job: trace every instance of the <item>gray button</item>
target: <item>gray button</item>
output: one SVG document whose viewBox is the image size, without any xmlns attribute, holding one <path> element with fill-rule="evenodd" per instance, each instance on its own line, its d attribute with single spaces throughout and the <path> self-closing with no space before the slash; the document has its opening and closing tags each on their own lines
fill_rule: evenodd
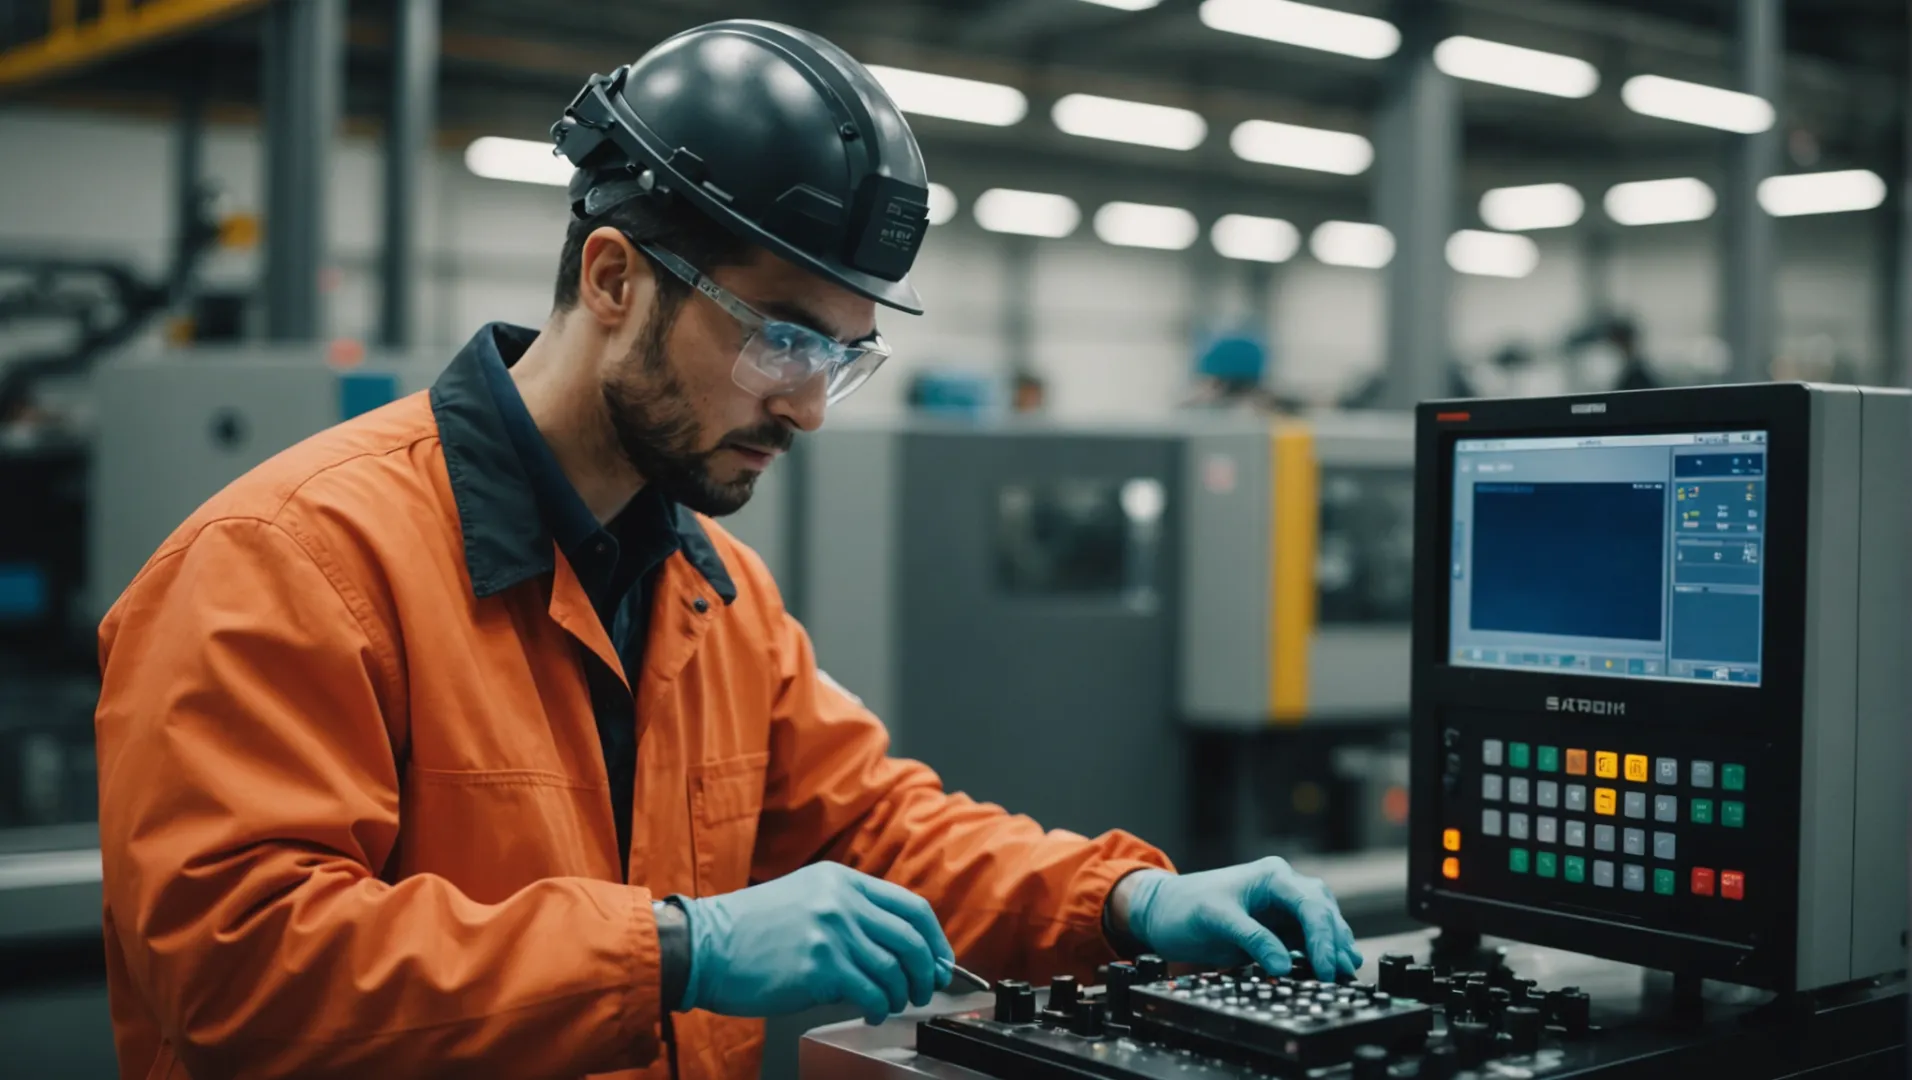
<svg viewBox="0 0 1912 1080">
<path fill-rule="evenodd" d="M 1549 816 L 1539 816 L 1536 822 L 1536 842 L 1544 844 L 1558 844 L 1558 822 L 1556 818 Z"/>
<path fill-rule="evenodd" d="M 1503 761 L 1503 741 L 1496 739 L 1487 739 L 1482 742 L 1482 763 L 1488 766 L 1499 767 Z"/>
<path fill-rule="evenodd" d="M 1671 795 L 1656 795 L 1655 800 L 1655 808 L 1654 817 L 1656 821 L 1672 823 L 1678 821 L 1678 797 Z"/>
<path fill-rule="evenodd" d="M 1646 853 L 1646 845 L 1645 830 L 1627 827 L 1623 834 L 1623 848 L 1626 855 L 1643 857 Z"/>
<path fill-rule="evenodd" d="M 1557 782 L 1549 780 L 1542 780 L 1537 782 L 1535 792 L 1536 804 L 1543 808 L 1556 808 L 1559 804 L 1559 786 Z"/>
<path fill-rule="evenodd" d="M 1503 788 L 1503 777 L 1497 774 L 1485 774 L 1482 778 L 1482 798 L 1487 801 L 1498 801 L 1502 798 Z"/>
<path fill-rule="evenodd" d="M 1640 865 L 1628 864 L 1623 867 L 1623 888 L 1629 891 L 1644 892 L 1646 884 L 1645 868 Z"/>
<path fill-rule="evenodd" d="M 1530 793 L 1531 781 L 1525 777 L 1511 777 L 1508 782 L 1508 801 L 1517 804 L 1527 804 L 1530 800 Z"/>
<path fill-rule="evenodd" d="M 1646 796 L 1644 792 L 1636 791 L 1626 791 L 1624 795 L 1624 815 L 1629 818 L 1644 819 L 1646 815 Z"/>
<path fill-rule="evenodd" d="M 1585 847 L 1587 842 L 1586 829 L 1586 822 L 1570 820 L 1565 823 L 1565 842 L 1567 846 L 1580 847 Z"/>
<path fill-rule="evenodd" d="M 1615 850 L 1616 838 L 1615 828 L 1610 825 L 1596 824 L 1594 830 L 1594 846 L 1596 850 L 1610 852 Z"/>
<path fill-rule="evenodd" d="M 1490 808 L 1482 810 L 1481 830 L 1482 834 L 1488 836 L 1500 836 L 1502 827 L 1502 815 L 1499 809 Z"/>
<path fill-rule="evenodd" d="M 1572 812 L 1587 812 L 1587 789 L 1585 785 L 1579 784 L 1568 784 L 1565 789 L 1565 809 Z"/>
<path fill-rule="evenodd" d="M 1666 861 L 1674 861 L 1676 857 L 1676 837 L 1674 833 L 1668 832 L 1655 832 L 1653 836 L 1654 858 Z"/>
<path fill-rule="evenodd" d="M 1615 868 L 1613 863 L 1605 860 L 1596 860 L 1593 864 L 1593 884 L 1600 887 L 1612 888 L 1615 883 Z"/>
<path fill-rule="evenodd" d="M 1510 839 L 1523 840 L 1529 839 L 1529 815 L 1516 812 L 1508 814 L 1508 835 Z"/>
<path fill-rule="evenodd" d="M 1656 766 L 1655 783 L 1664 786 L 1677 786 L 1679 773 L 1678 762 L 1675 758 L 1662 757 L 1656 759 Z"/>
<path fill-rule="evenodd" d="M 1710 761 L 1703 761 L 1695 760 L 1690 765 L 1691 786 L 1698 788 L 1712 788 L 1714 784 L 1714 763 Z"/>
</svg>

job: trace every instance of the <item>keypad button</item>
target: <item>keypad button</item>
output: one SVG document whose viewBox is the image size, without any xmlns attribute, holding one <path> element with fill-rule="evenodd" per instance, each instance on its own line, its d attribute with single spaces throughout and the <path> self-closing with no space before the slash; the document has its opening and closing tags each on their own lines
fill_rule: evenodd
<svg viewBox="0 0 1912 1080">
<path fill-rule="evenodd" d="M 1694 895 L 1707 896 L 1713 896 L 1715 891 L 1715 877 L 1714 870 L 1710 868 L 1696 867 L 1691 870 L 1691 891 Z"/>
<path fill-rule="evenodd" d="M 1654 805 L 1654 817 L 1655 821 L 1672 823 L 1678 821 L 1678 797 L 1671 795 L 1656 795 Z"/>
<path fill-rule="evenodd" d="M 1745 807 L 1743 803 L 1736 801 L 1723 801 L 1720 805 L 1720 814 L 1721 822 L 1724 826 L 1734 828 L 1743 828 L 1745 824 Z"/>
<path fill-rule="evenodd" d="M 1564 858 L 1564 877 L 1567 882 L 1577 884 L 1584 883 L 1586 875 L 1586 860 L 1580 856 L 1569 855 Z"/>
<path fill-rule="evenodd" d="M 1587 759 L 1587 751 L 1583 749 L 1570 749 L 1565 750 L 1565 772 L 1570 775 L 1585 776 L 1588 770 Z"/>
<path fill-rule="evenodd" d="M 1714 784 L 1714 762 L 1696 760 L 1690 763 L 1690 786 L 1697 788 L 1712 788 Z"/>
<path fill-rule="evenodd" d="M 1509 852 L 1509 869 L 1514 873 L 1524 874 L 1530 871 L 1530 852 L 1523 848 L 1512 848 Z"/>
<path fill-rule="evenodd" d="M 1536 767 L 1541 772 L 1556 772 L 1560 770 L 1559 748 L 1552 746 L 1541 746 L 1537 748 Z"/>
<path fill-rule="evenodd" d="M 1498 774 L 1484 774 L 1482 778 L 1482 798 L 1486 801 L 1500 801 L 1503 797 L 1504 778 Z"/>
<path fill-rule="evenodd" d="M 1722 766 L 1720 772 L 1721 789 L 1731 791 L 1743 791 L 1745 787 L 1746 771 L 1744 765 L 1728 763 Z"/>
<path fill-rule="evenodd" d="M 1564 824 L 1564 841 L 1567 846 L 1576 847 L 1585 847 L 1587 842 L 1587 828 L 1585 822 L 1569 820 Z"/>
<path fill-rule="evenodd" d="M 1593 884 L 1598 887 L 1611 888 L 1615 885 L 1615 867 L 1612 862 L 1604 860 L 1595 860 L 1593 864 Z"/>
<path fill-rule="evenodd" d="M 1509 777 L 1507 788 L 1509 801 L 1516 804 L 1526 804 L 1530 802 L 1531 782 L 1526 777 Z"/>
<path fill-rule="evenodd" d="M 1631 783 L 1647 783 L 1649 776 L 1649 761 L 1646 755 L 1629 754 L 1624 757 L 1624 772 L 1626 780 Z"/>
<path fill-rule="evenodd" d="M 1619 757 L 1616 752 L 1598 751 L 1595 754 L 1595 776 L 1604 779 L 1616 779 L 1619 774 Z"/>
<path fill-rule="evenodd" d="M 1608 825 L 1594 825 L 1594 848 L 1599 851 L 1611 852 L 1616 849 L 1616 830 L 1614 826 Z"/>
<path fill-rule="evenodd" d="M 1498 767 L 1502 765 L 1504 744 L 1500 739 L 1488 739 L 1482 741 L 1482 764 L 1491 767 Z"/>
<path fill-rule="evenodd" d="M 1679 771 L 1677 758 L 1661 757 L 1655 760 L 1655 783 L 1662 786 L 1677 786 L 1679 782 Z"/>
<path fill-rule="evenodd" d="M 1508 762 L 1508 767 L 1512 769 L 1527 769 L 1530 765 L 1531 752 L 1529 744 L 1522 742 L 1509 743 L 1507 752 Z"/>
<path fill-rule="evenodd" d="M 1460 876 L 1459 859 L 1451 856 L 1444 859 L 1442 869 L 1443 877 L 1450 880 L 1456 880 Z"/>
<path fill-rule="evenodd" d="M 1741 901 L 1744 897 L 1745 876 L 1742 872 L 1730 870 L 1722 870 L 1719 875 L 1719 885 L 1721 898 Z"/>
<path fill-rule="evenodd" d="M 1672 832 L 1656 831 L 1653 835 L 1653 850 L 1655 859 L 1663 861 L 1676 861 L 1677 836 Z"/>
<path fill-rule="evenodd" d="M 1713 823 L 1713 800 L 1696 798 L 1689 801 L 1689 818 L 1692 823 L 1697 824 L 1709 825 Z"/>
<path fill-rule="evenodd" d="M 1492 808 L 1482 810 L 1481 830 L 1482 834 L 1488 836 L 1500 836 L 1502 827 L 1502 815 L 1500 810 Z"/>
<path fill-rule="evenodd" d="M 1642 819 L 1646 818 L 1646 796 L 1644 792 L 1636 791 L 1626 791 L 1624 798 L 1624 813 L 1628 818 Z"/>
<path fill-rule="evenodd" d="M 1604 816 L 1614 816 L 1617 811 L 1617 794 L 1614 788 L 1597 788 L 1594 793 L 1595 797 L 1595 813 Z"/>
<path fill-rule="evenodd" d="M 1557 874 L 1557 858 L 1556 853 L 1549 851 L 1541 851 L 1535 855 L 1535 869 L 1538 876 L 1545 878 L 1554 878 Z"/>
<path fill-rule="evenodd" d="M 1452 852 L 1457 852 L 1461 850 L 1461 833 L 1459 829 L 1449 828 L 1443 831 L 1443 849 Z"/>
<path fill-rule="evenodd" d="M 1670 896 L 1674 894 L 1676 886 L 1676 876 L 1673 870 L 1664 868 L 1656 868 L 1653 875 L 1654 891 L 1657 895 Z"/>
<path fill-rule="evenodd" d="M 1644 866 L 1633 864 L 1627 864 L 1623 866 L 1622 881 L 1622 887 L 1628 891 L 1644 892 L 1646 885 L 1646 875 Z"/>
<path fill-rule="evenodd" d="M 1535 788 L 1535 797 L 1536 805 L 1545 808 L 1557 808 L 1559 804 L 1559 786 L 1558 782 L 1550 780 L 1537 781 Z"/>
<path fill-rule="evenodd" d="M 1642 857 L 1646 856 L 1646 842 L 1645 831 L 1641 829 L 1629 828 L 1623 830 L 1623 852 L 1630 856 Z"/>
<path fill-rule="evenodd" d="M 1535 824 L 1536 829 L 1535 838 L 1538 843 L 1547 844 L 1559 844 L 1558 831 L 1558 820 L 1550 816 L 1539 816 Z"/>
<path fill-rule="evenodd" d="M 1507 819 L 1508 829 L 1508 838 L 1517 840 L 1525 840 L 1530 839 L 1530 819 L 1528 814 L 1515 812 L 1509 814 Z"/>
<path fill-rule="evenodd" d="M 1585 785 L 1575 784 L 1568 784 L 1564 792 L 1564 808 L 1569 811 L 1585 813 L 1587 809 L 1587 789 Z"/>
</svg>

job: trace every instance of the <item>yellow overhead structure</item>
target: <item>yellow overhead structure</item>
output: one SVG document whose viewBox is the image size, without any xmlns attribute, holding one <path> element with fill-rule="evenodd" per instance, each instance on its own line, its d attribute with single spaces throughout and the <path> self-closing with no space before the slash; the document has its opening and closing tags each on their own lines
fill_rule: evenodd
<svg viewBox="0 0 1912 1080">
<path fill-rule="evenodd" d="M 97 16 L 82 21 L 79 0 L 49 0 L 48 31 L 43 38 L 9 45 L 0 51 L 0 90 L 18 88 L 72 72 L 154 42 L 212 25 L 265 5 L 264 0 L 100 0 Z"/>
</svg>

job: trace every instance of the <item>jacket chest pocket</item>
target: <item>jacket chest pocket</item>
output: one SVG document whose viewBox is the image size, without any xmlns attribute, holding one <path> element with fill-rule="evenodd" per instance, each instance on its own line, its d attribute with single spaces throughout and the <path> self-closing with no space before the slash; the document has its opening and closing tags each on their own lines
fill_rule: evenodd
<svg viewBox="0 0 1912 1080">
<path fill-rule="evenodd" d="M 698 895 L 711 895 L 739 890 L 747 885 L 759 818 L 762 808 L 769 753 L 759 752 L 693 765 L 688 776 Z"/>
</svg>

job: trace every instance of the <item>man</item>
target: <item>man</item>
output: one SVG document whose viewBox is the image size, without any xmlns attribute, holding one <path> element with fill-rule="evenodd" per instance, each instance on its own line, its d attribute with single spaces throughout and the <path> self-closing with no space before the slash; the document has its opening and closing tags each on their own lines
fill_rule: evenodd
<svg viewBox="0 0 1912 1080">
<path fill-rule="evenodd" d="M 254 470 L 195 513 L 153 557 L 101 626 L 104 684 L 98 718 L 109 984 L 123 1076 L 567 1076 L 625 1070 L 717 1079 L 756 1072 L 763 1016 L 850 1001 L 872 1021 L 931 998 L 958 958 L 997 977 L 1043 978 L 1149 948 L 1174 960 L 1289 967 L 1288 949 L 1255 918 L 1294 914 L 1317 972 L 1350 971 L 1360 962 L 1331 896 L 1278 861 L 1183 877 L 1130 835 L 1069 836 L 943 790 L 925 766 L 888 757 L 880 723 L 823 673 L 759 559 L 707 519 L 743 505 L 758 474 L 882 360 L 874 307 L 919 308 L 906 276 L 924 227 L 925 175 L 910 130 L 865 70 L 821 38 L 766 23 L 728 22 L 680 34 L 614 77 L 593 79 L 554 131 L 579 170 L 553 314 L 540 332 L 486 326 L 431 389 L 311 439 Z"/>
</svg>

